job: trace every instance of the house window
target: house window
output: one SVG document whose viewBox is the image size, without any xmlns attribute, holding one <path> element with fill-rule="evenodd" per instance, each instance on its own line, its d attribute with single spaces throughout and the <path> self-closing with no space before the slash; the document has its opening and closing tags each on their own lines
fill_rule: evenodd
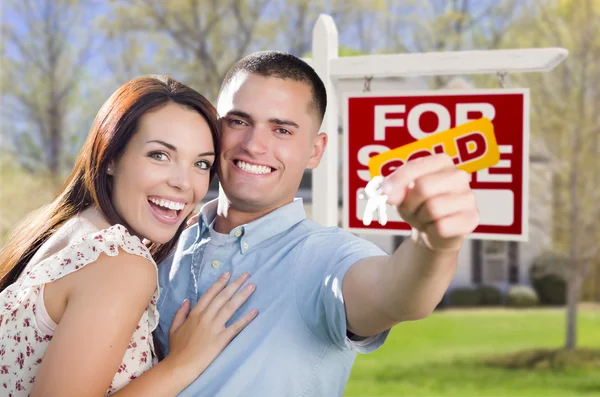
<svg viewBox="0 0 600 397">
<path fill-rule="evenodd" d="M 482 278 L 483 283 L 488 283 L 493 284 L 500 283 L 504 283 L 508 281 L 508 270 L 509 266 L 508 243 L 504 241 L 483 241 L 482 248 Z"/>
</svg>

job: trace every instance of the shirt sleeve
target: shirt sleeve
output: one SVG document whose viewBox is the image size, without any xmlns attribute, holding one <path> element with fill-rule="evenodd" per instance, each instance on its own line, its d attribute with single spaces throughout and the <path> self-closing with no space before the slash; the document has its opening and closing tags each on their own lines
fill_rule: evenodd
<svg viewBox="0 0 600 397">
<path fill-rule="evenodd" d="M 339 228 L 328 228 L 322 232 L 311 234 L 298 248 L 295 266 L 294 285 L 298 309 L 306 324 L 317 337 L 324 343 L 333 344 L 343 349 L 349 349 L 365 354 L 377 350 L 386 340 L 389 330 L 371 337 L 348 336 L 346 314 L 342 289 L 343 280 L 349 268 L 358 261 L 364 258 L 375 256 L 383 256 L 387 254 L 374 244 L 366 240 L 357 237 Z"/>
</svg>

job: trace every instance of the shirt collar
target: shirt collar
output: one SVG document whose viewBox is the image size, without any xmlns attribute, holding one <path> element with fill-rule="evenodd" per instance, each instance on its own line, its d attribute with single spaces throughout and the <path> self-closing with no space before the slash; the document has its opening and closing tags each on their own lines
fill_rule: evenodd
<svg viewBox="0 0 600 397">
<path fill-rule="evenodd" d="M 228 235 L 233 238 L 239 238 L 240 242 L 240 251 L 244 253 L 254 248 L 264 241 L 287 230 L 296 224 L 306 219 L 302 198 L 295 198 L 291 203 L 284 205 L 265 215 L 249 223 L 234 228 Z M 218 197 L 205 204 L 200 210 L 200 216 L 202 221 L 202 225 L 199 229 L 198 239 L 202 237 L 207 232 L 211 234 L 214 233 L 214 225 L 216 217 L 218 202 Z"/>
</svg>

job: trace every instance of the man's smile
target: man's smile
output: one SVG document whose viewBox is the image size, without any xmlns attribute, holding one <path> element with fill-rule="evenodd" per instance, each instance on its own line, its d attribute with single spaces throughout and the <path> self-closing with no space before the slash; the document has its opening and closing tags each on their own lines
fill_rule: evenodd
<svg viewBox="0 0 600 397">
<path fill-rule="evenodd" d="M 236 159 L 232 161 L 235 167 L 247 173 L 261 175 L 267 174 L 271 173 L 275 171 L 275 169 L 267 165 L 257 164 L 252 164 L 248 162 L 241 160 Z"/>
</svg>

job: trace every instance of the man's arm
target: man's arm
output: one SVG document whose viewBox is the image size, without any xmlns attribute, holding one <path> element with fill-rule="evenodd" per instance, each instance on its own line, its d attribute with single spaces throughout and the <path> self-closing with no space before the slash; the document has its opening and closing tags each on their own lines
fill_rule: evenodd
<svg viewBox="0 0 600 397">
<path fill-rule="evenodd" d="M 421 158 L 408 163 L 386 178 L 384 191 L 388 196 L 388 203 L 396 206 L 403 219 L 413 227 L 412 237 L 407 240 L 390 256 L 366 258 L 357 262 L 348 270 L 343 282 L 343 289 L 348 331 L 361 336 L 373 336 L 401 322 L 420 319 L 430 315 L 442 298 L 452 279 L 457 265 L 458 251 L 465 237 L 473 231 L 479 222 L 479 215 L 474 196 L 469 186 L 470 177 L 464 172 L 456 168 L 448 156 L 439 155 Z"/>
</svg>

